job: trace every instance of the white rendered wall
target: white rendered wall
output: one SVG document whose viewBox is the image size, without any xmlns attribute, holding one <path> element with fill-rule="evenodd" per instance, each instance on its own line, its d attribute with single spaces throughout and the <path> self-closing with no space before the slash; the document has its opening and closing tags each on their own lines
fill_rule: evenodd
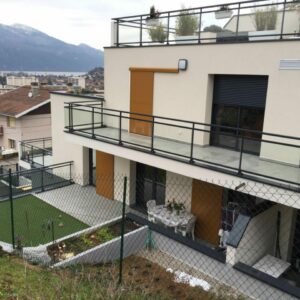
<svg viewBox="0 0 300 300">
<path fill-rule="evenodd" d="M 66 162 L 69 161 L 74 161 L 74 166 L 73 164 L 72 169 L 73 177 L 75 182 L 81 184 L 88 184 L 88 148 L 68 140 L 65 137 L 64 131 L 65 121 L 64 102 L 71 102 L 80 101 L 79 97 L 70 97 L 62 95 L 51 94 L 51 107 L 52 115 L 51 113 L 52 121 L 52 144 L 53 160 L 53 164 Z M 64 174 L 59 174 L 62 176 Z"/>
</svg>

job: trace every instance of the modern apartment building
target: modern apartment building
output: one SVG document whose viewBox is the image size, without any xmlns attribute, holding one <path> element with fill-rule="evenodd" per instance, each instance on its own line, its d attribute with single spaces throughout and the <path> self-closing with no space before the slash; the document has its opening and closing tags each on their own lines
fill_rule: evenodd
<svg viewBox="0 0 300 300">
<path fill-rule="evenodd" d="M 78 184 L 94 184 L 98 194 L 108 199 L 119 199 L 114 190 L 115 178 L 120 175 L 125 175 L 129 178 L 128 205 L 138 212 L 146 211 L 148 201 L 154 199 L 157 204 L 166 204 L 172 200 L 183 202 L 187 211 L 196 217 L 195 241 L 188 240 L 187 245 L 226 264 L 295 295 L 299 293 L 300 269 L 300 135 L 299 109 L 300 47 L 298 6 L 290 1 L 274 4 L 264 1 L 248 1 L 224 6 L 213 6 L 184 10 L 163 12 L 151 20 L 148 14 L 112 19 L 112 45 L 105 48 L 105 99 L 72 95 L 56 92 L 51 94 L 53 164 L 71 160 L 75 161 L 73 171 Z M 197 26 L 191 34 L 178 37 L 177 19 L 182 15 L 195 18 Z M 275 27 L 268 26 L 263 34 L 252 25 L 259 10 L 265 11 L 265 19 L 275 12 Z M 274 274 L 255 266 L 267 257 L 271 257 L 275 269 L 284 266 L 281 272 Z M 163 27 L 163 38 L 151 38 L 150 30 Z M 110 177 L 110 183 L 105 185 L 94 178 L 104 176 Z M 214 25 L 224 29 L 218 32 L 203 30 Z M 243 20 L 254 17 L 248 29 Z M 225 244 L 224 252 L 219 250 L 222 240 Z"/>
</svg>

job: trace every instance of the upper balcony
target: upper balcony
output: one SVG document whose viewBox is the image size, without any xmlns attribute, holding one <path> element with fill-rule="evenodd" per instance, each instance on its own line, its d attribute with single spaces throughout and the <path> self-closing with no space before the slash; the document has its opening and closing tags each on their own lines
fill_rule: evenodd
<svg viewBox="0 0 300 300">
<path fill-rule="evenodd" d="M 279 41 L 300 41 L 300 1 L 290 0 L 275 2 L 263 0 L 228 3 L 227 4 L 160 12 L 154 10 L 151 14 L 146 14 L 130 16 L 112 19 L 112 47 L 131 47 L 154 46 L 201 44 L 222 43 L 235 43 L 256 42 Z"/>
<path fill-rule="evenodd" d="M 65 131 L 72 134 L 148 153 L 155 155 L 232 175 L 278 186 L 293 190 L 299 191 L 300 183 L 300 168 L 299 164 L 300 154 L 300 138 L 296 137 L 218 125 L 189 121 L 104 108 L 103 103 L 71 102 L 65 104 Z M 226 144 L 227 146 L 220 146 Z"/>
</svg>

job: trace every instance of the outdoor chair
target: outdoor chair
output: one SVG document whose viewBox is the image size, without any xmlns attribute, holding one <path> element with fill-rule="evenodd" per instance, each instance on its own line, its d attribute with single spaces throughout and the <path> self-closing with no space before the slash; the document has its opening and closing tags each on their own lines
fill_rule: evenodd
<svg viewBox="0 0 300 300">
<path fill-rule="evenodd" d="M 153 215 L 152 216 L 151 211 L 153 211 L 156 206 L 156 200 L 149 200 L 146 205 L 147 205 L 148 220 L 155 223 L 155 219 Z"/>
<path fill-rule="evenodd" d="M 195 216 L 190 219 L 189 219 L 188 223 L 184 224 L 181 225 L 175 228 L 175 232 L 177 233 L 181 233 L 185 238 L 187 235 L 191 235 L 192 239 L 195 240 L 194 232 L 196 220 L 196 218 Z"/>
</svg>

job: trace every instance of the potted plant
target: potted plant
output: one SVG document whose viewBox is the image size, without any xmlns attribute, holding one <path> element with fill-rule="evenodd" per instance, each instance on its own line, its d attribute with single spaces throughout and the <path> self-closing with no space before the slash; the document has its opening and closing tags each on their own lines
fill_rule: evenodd
<svg viewBox="0 0 300 300">
<path fill-rule="evenodd" d="M 167 37 L 167 32 L 166 34 L 165 28 L 160 21 L 159 24 L 148 29 L 148 33 L 152 41 L 155 42 L 164 43 Z"/>
<path fill-rule="evenodd" d="M 255 28 L 257 30 L 253 32 L 249 32 L 249 39 L 250 41 L 259 40 L 263 40 L 278 39 L 280 38 L 279 34 L 277 37 L 278 32 L 276 29 L 278 14 L 277 7 L 273 6 L 272 7 L 268 7 L 264 9 L 256 9 L 253 15 Z"/>
<path fill-rule="evenodd" d="M 146 19 L 146 24 L 150 26 L 155 26 L 159 24 L 159 12 L 156 10 L 154 5 L 153 4 L 150 8 L 149 18 L 148 16 Z"/>
<path fill-rule="evenodd" d="M 174 209 L 177 215 L 178 215 L 185 210 L 185 206 L 184 203 L 176 202 L 174 204 Z"/>
<path fill-rule="evenodd" d="M 199 26 L 199 22 L 198 18 L 192 11 L 188 11 L 184 9 L 184 6 L 183 9 L 179 14 L 176 19 L 176 24 L 175 28 L 176 36 L 176 42 L 177 44 L 182 43 L 197 43 L 196 37 L 195 34 Z"/>
<path fill-rule="evenodd" d="M 233 12 L 229 7 L 230 6 L 225 5 L 221 5 L 223 6 L 220 6 L 219 11 L 218 9 L 215 13 L 215 18 L 217 19 L 221 19 L 230 18 L 232 16 Z"/>
</svg>

